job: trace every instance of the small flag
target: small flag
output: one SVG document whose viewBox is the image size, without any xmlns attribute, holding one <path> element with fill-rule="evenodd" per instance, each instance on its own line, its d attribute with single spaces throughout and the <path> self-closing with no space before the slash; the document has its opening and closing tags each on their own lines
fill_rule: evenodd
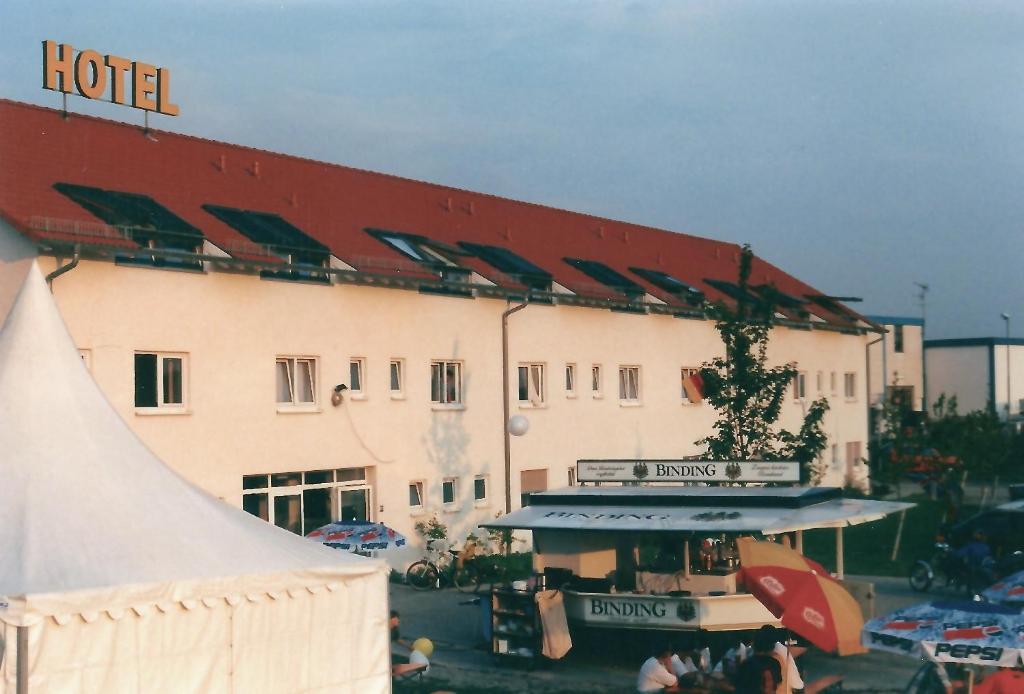
<svg viewBox="0 0 1024 694">
<path fill-rule="evenodd" d="M 694 372 L 683 380 L 683 388 L 689 401 L 693 403 L 700 403 L 703 399 L 703 380 L 699 372 Z"/>
</svg>

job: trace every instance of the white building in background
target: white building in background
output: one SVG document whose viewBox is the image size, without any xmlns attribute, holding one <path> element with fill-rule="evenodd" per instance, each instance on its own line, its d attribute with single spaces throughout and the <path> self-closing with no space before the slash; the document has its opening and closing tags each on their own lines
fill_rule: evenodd
<svg viewBox="0 0 1024 694">
<path fill-rule="evenodd" d="M 869 402 L 871 407 L 878 409 L 887 398 L 907 403 L 912 409 L 920 411 L 923 407 L 925 395 L 923 338 L 924 322 L 921 318 L 895 316 L 868 316 L 869 320 L 884 328 L 886 332 L 873 339 L 868 347 L 869 377 Z"/>
<path fill-rule="evenodd" d="M 524 493 L 573 484 L 575 460 L 582 458 L 679 458 L 701 453 L 696 441 L 711 433 L 716 412 L 689 397 L 682 381 L 723 349 L 704 302 L 736 300 L 739 246 L 217 142 L 139 128 L 0 100 L 1 223 L 34 240 L 52 277 L 54 297 L 89 370 L 119 413 L 161 459 L 214 495 L 299 534 L 337 518 L 373 518 L 412 536 L 415 522 L 437 516 L 456 540 L 505 510 L 506 490 L 517 509 Z M 778 304 L 769 357 L 775 363 L 796 362 L 799 373 L 783 409 L 781 424 L 796 431 L 808 404 L 820 395 L 829 399 L 826 483 L 840 485 L 866 476 L 867 409 L 866 344 L 875 337 L 872 324 L 828 296 L 757 258 L 751 279 L 755 293 Z M 506 480 L 503 401 L 502 315 L 529 295 L 528 307 L 508 317 L 510 412 L 528 417 L 529 433 L 511 440 L 511 466 Z M 398 565 L 420 550 L 390 557 Z"/>
<path fill-rule="evenodd" d="M 924 344 L 929 401 L 932 405 L 941 396 L 956 397 L 959 413 L 983 409 L 992 403 L 1001 418 L 1019 422 L 1024 404 L 1024 338 L 984 338 L 946 339 L 926 340 Z"/>
</svg>

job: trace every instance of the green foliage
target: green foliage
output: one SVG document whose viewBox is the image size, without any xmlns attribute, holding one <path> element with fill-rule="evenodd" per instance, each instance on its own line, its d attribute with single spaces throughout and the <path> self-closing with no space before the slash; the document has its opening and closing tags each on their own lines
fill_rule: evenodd
<svg viewBox="0 0 1024 694">
<path fill-rule="evenodd" d="M 962 414 L 958 412 L 956 398 L 947 399 L 942 394 L 933 407 L 932 415 L 927 422 L 924 435 L 927 445 L 946 455 L 956 456 L 964 468 L 977 478 L 990 479 L 1005 472 L 1009 465 L 1015 437 L 1000 419 L 991 403 L 987 408 Z"/>
<path fill-rule="evenodd" d="M 511 552 L 513 545 L 517 540 L 514 536 L 514 532 L 509 529 L 487 528 L 486 531 L 490 546 L 496 549 L 496 553 L 505 554 Z M 499 518 L 502 514 L 499 512 L 494 518 Z"/>
<path fill-rule="evenodd" d="M 706 362 L 700 369 L 706 398 L 720 415 L 714 426 L 715 434 L 696 442 L 705 447 L 709 458 L 720 460 L 796 460 L 801 463 L 802 479 L 818 482 L 824 471 L 816 461 L 828 441 L 821 424 L 828 407 L 827 399 L 821 398 L 813 402 L 806 411 L 802 426 L 797 433 L 775 429 L 788 388 L 797 373 L 795 364 L 768 367 L 767 352 L 771 322 L 776 310 L 772 292 L 757 292 L 749 285 L 753 256 L 749 246 L 744 246 L 741 254 L 738 283 L 741 297 L 733 308 L 720 303 L 709 308 L 725 348 L 725 357 Z"/>
<path fill-rule="evenodd" d="M 413 526 L 416 532 L 423 540 L 433 540 L 437 539 L 448 540 L 448 529 L 446 525 L 439 521 L 436 516 L 432 516 L 431 518 L 425 521 L 419 521 Z"/>
<path fill-rule="evenodd" d="M 922 428 L 906 425 L 912 410 L 908 402 L 902 400 L 890 399 L 883 404 L 878 416 L 877 435 L 871 443 L 869 452 L 872 480 L 892 484 L 896 483 L 906 475 L 914 456 L 926 448 Z"/>
</svg>

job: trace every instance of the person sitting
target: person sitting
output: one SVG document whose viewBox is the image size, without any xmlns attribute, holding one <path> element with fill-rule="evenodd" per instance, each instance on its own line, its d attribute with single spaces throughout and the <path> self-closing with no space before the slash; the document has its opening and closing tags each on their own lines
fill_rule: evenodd
<svg viewBox="0 0 1024 694">
<path fill-rule="evenodd" d="M 783 671 L 784 677 L 784 683 L 783 691 L 787 694 L 791 691 L 803 689 L 805 685 L 795 659 L 787 646 L 776 640 L 773 650 L 774 653 L 784 667 Z"/>
<path fill-rule="evenodd" d="M 1016 694 L 1024 691 L 1024 672 L 1019 667 L 1014 669 L 1008 668 L 1001 668 L 996 672 L 985 677 L 980 683 L 975 685 L 972 691 L 976 694 Z"/>
<path fill-rule="evenodd" d="M 744 660 L 738 669 L 735 684 L 735 691 L 739 694 L 777 694 L 783 681 L 782 667 L 774 652 L 776 640 L 773 627 L 765 625 L 755 634 L 753 644 L 754 654 Z"/>
<path fill-rule="evenodd" d="M 984 574 L 985 563 L 991 558 L 991 550 L 983 531 L 975 530 L 971 541 L 953 552 L 953 556 L 962 562 L 965 573 L 965 581 L 967 589 L 972 592 L 977 588 L 981 588 L 986 581 Z"/>
<path fill-rule="evenodd" d="M 644 662 L 640 669 L 637 680 L 637 692 L 643 693 L 664 692 L 671 692 L 678 691 L 678 678 L 671 672 L 672 666 L 673 647 L 666 643 L 651 657 Z"/>
<path fill-rule="evenodd" d="M 739 667 L 749 654 L 752 653 L 751 644 L 751 637 L 748 635 L 743 635 L 735 645 L 726 650 L 722 657 L 715 666 L 712 672 L 712 676 L 726 678 L 730 680 L 734 679 Z"/>
<path fill-rule="evenodd" d="M 680 685 L 695 686 L 700 684 L 700 671 L 697 665 L 695 665 L 693 657 L 695 653 L 687 651 L 679 651 L 673 646 L 672 650 L 673 654 L 671 658 L 671 670 L 678 680 Z"/>
</svg>

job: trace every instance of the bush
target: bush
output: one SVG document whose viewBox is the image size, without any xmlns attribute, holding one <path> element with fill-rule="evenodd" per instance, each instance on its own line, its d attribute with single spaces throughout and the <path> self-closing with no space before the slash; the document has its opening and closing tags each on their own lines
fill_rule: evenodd
<svg viewBox="0 0 1024 694">
<path fill-rule="evenodd" d="M 432 516 L 431 518 L 425 521 L 419 521 L 414 526 L 415 531 L 420 537 L 426 541 L 433 540 L 448 540 L 448 529 L 446 525 L 439 521 L 436 516 Z"/>
</svg>

